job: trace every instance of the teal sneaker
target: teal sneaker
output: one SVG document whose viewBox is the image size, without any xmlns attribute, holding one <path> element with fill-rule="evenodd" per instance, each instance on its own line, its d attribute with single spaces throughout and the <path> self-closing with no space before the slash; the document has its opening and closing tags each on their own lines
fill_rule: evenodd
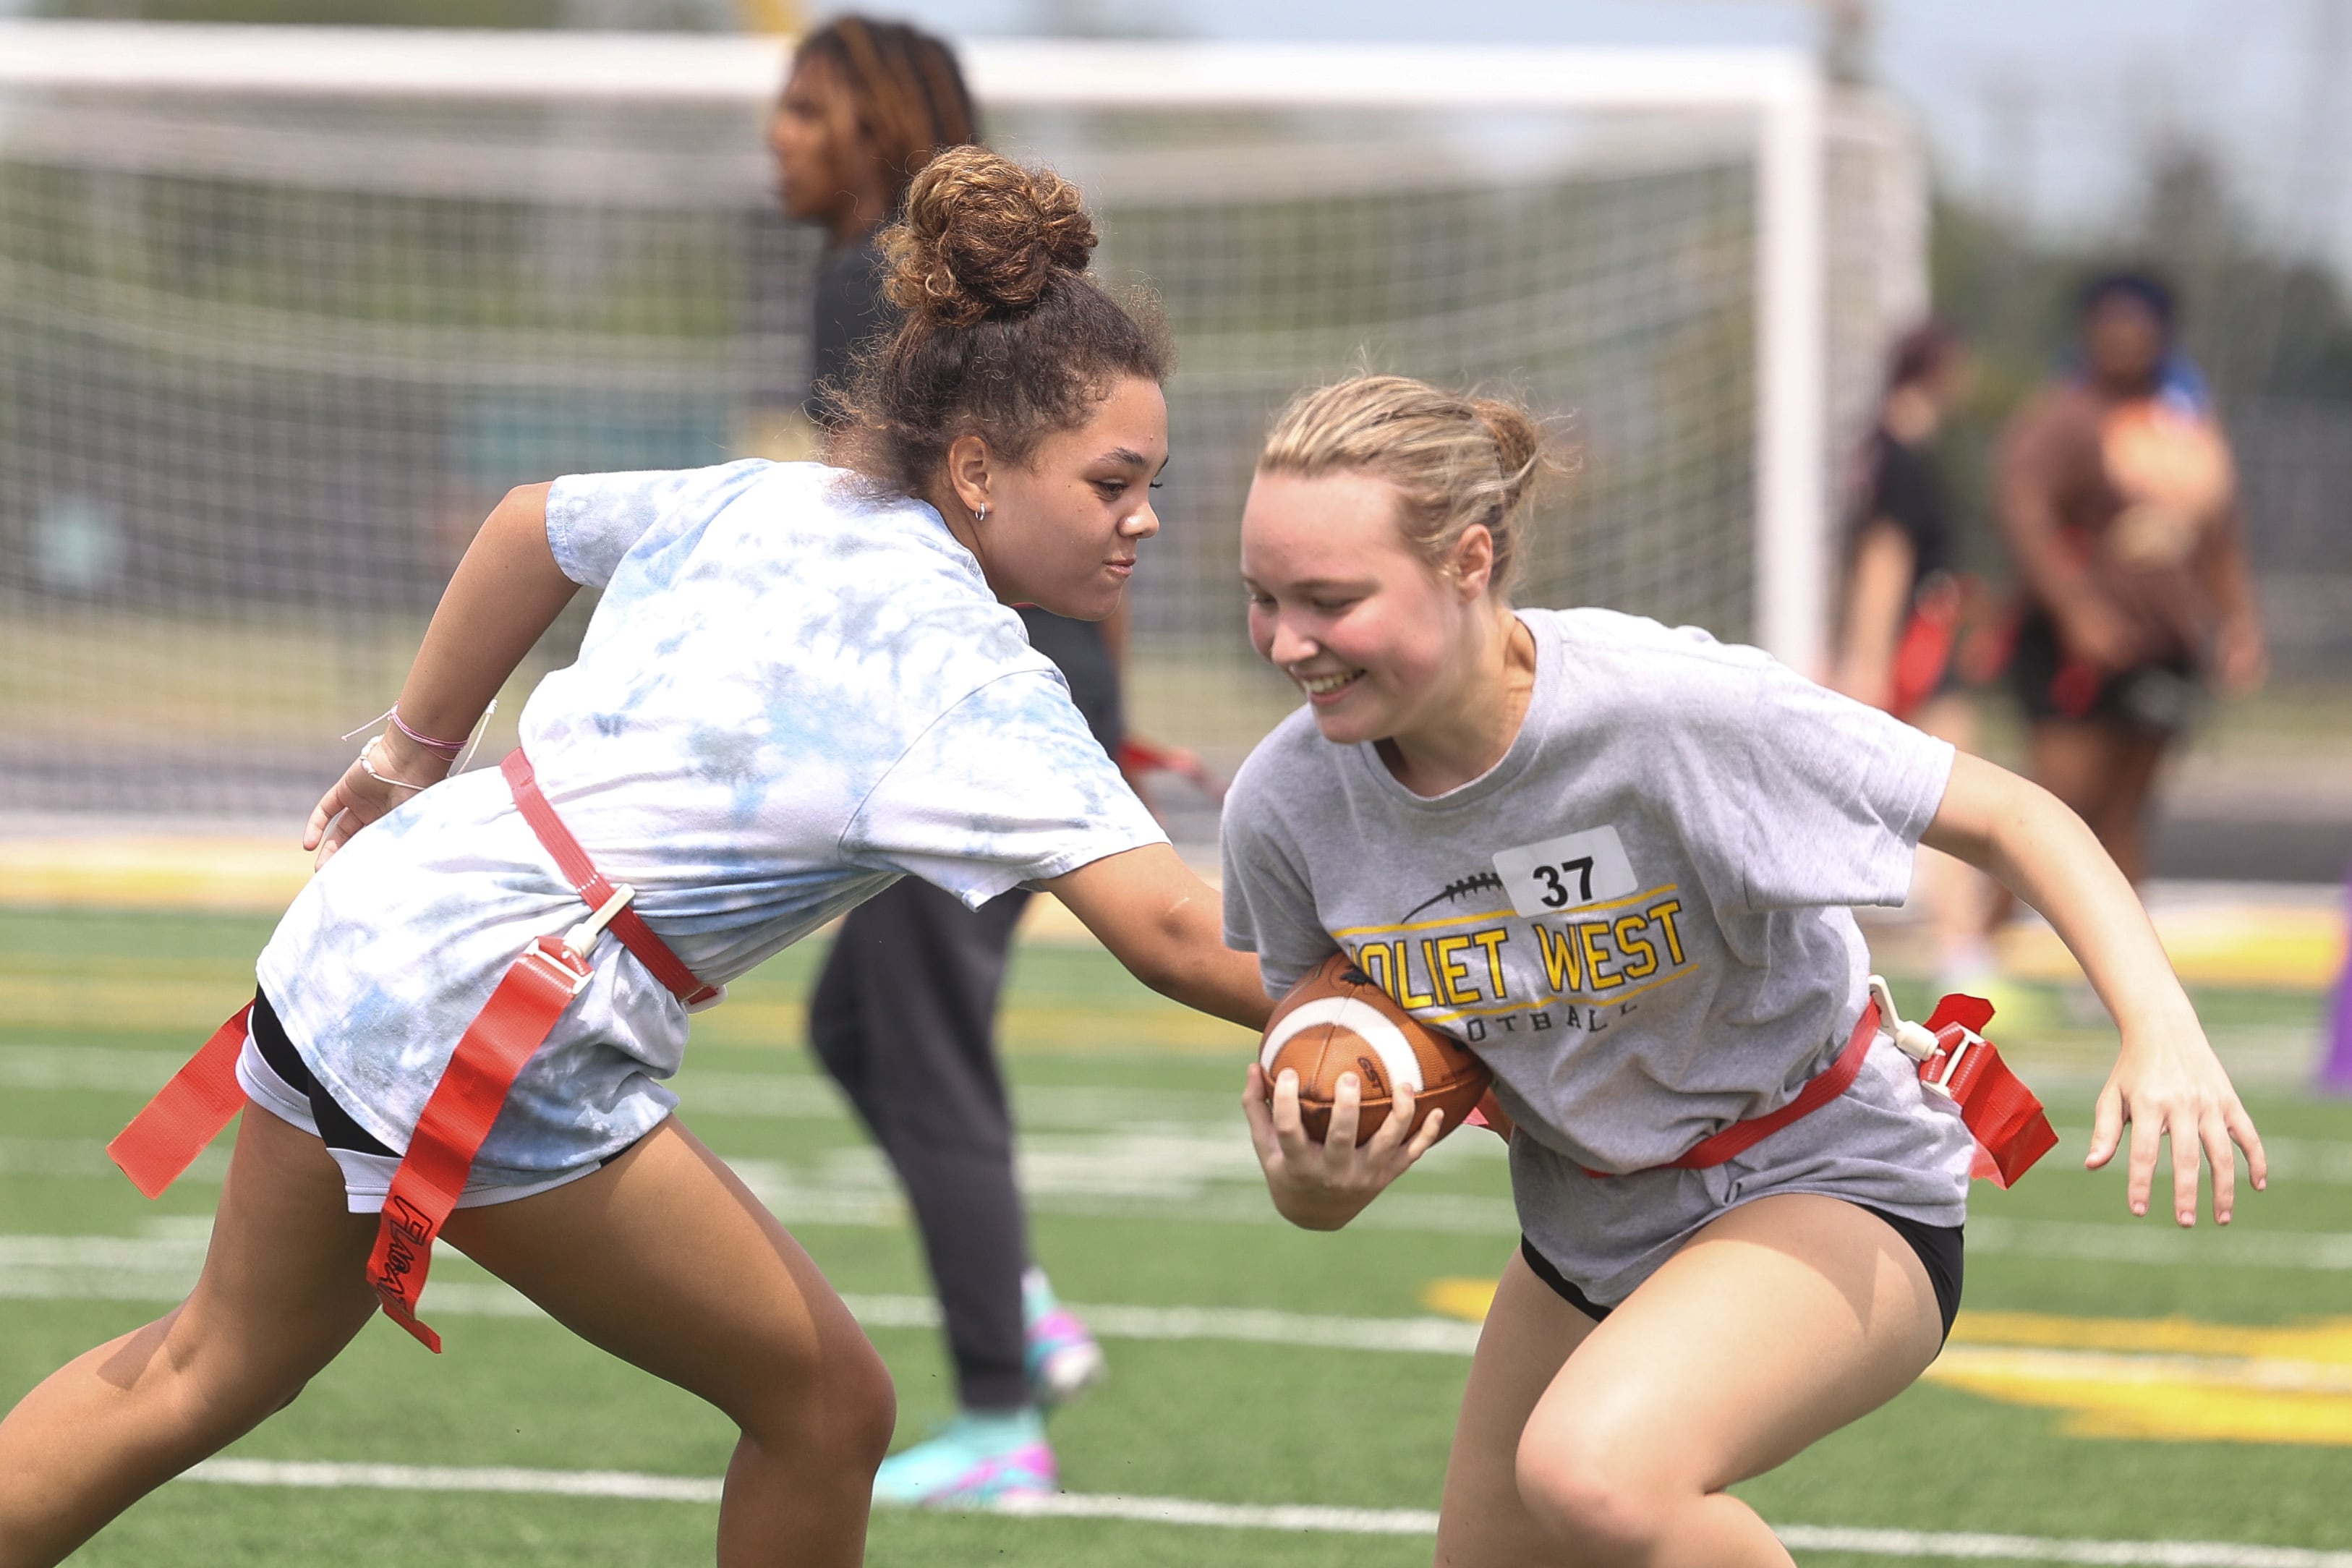
<svg viewBox="0 0 2352 1568">
<path fill-rule="evenodd" d="M 1105 1353 L 1081 1321 L 1059 1303 L 1043 1270 L 1032 1266 L 1024 1275 L 1024 1371 L 1032 1396 L 1040 1407 L 1049 1409 L 1073 1403 L 1109 1375 Z"/>
<path fill-rule="evenodd" d="M 1057 1490 L 1057 1470 L 1039 1411 L 1032 1408 L 1008 1413 L 962 1412 L 943 1426 L 934 1436 L 884 1460 L 876 1477 L 873 1498 L 877 1506 L 922 1506 L 944 1508 L 984 1508 L 1010 1500 L 1047 1495 Z"/>
</svg>

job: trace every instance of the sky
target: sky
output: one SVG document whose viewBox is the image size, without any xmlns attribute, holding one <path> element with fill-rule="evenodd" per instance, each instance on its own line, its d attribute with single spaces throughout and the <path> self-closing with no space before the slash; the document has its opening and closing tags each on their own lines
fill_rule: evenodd
<svg viewBox="0 0 2352 1568">
<path fill-rule="evenodd" d="M 1940 176 L 1952 188 L 2053 229 L 2095 233 L 2126 218 L 2150 147 L 2185 136 L 2216 151 L 2263 229 L 2284 246 L 2352 265 L 2352 0 L 1872 0 L 1871 73 L 1916 115 Z M 1139 30 L 1214 38 L 1712 45 L 1814 43 L 1821 32 L 1817 8 L 1800 0 L 1484 0 L 1470 5 L 1418 0 L 901 0 L 887 8 L 954 34 Z"/>
</svg>

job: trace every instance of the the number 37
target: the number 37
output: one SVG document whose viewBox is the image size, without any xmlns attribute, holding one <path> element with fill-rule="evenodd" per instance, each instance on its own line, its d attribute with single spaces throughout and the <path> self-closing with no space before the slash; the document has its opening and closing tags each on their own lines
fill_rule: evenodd
<svg viewBox="0 0 2352 1568">
<path fill-rule="evenodd" d="M 1539 864 L 1532 868 L 1533 875 L 1545 884 L 1542 902 L 1545 907 L 1554 909 L 1564 907 L 1572 901 L 1580 903 L 1590 901 L 1593 896 L 1591 881 L 1594 858 L 1587 856 L 1567 860 L 1557 865 Z M 1572 874 L 1578 878 L 1578 889 L 1572 898 L 1563 879 Z"/>
</svg>

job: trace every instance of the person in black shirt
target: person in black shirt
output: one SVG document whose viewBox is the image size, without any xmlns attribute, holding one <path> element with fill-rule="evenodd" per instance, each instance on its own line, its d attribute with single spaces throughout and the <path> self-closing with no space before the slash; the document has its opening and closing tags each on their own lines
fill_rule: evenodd
<svg viewBox="0 0 2352 1568">
<path fill-rule="evenodd" d="M 1903 335 L 1890 357 L 1886 388 L 1871 432 L 1862 444 L 1844 565 L 1845 583 L 1832 686 L 1966 750 L 1975 743 L 1973 705 L 1954 676 L 1964 597 L 1947 490 L 1933 452 L 1934 438 L 1964 384 L 1966 363 L 1958 340 L 1931 322 Z M 1961 863 L 1924 848 L 1919 855 L 1919 890 L 1935 939 L 1939 976 L 1949 990 L 1981 986 L 1994 964 L 1986 936 L 1996 893 L 1983 877 Z"/>
<path fill-rule="evenodd" d="M 939 1434 L 890 1458 L 876 1479 L 877 1500 L 967 1506 L 1056 1489 L 1055 1462 L 1043 1433 L 1042 1408 L 1075 1397 L 1105 1373 L 1102 1352 L 1029 1260 L 1007 1099 L 993 1037 L 995 1009 L 1015 928 L 1031 894 L 1016 889 L 971 912 L 948 893 L 908 877 L 845 918 L 810 1002 L 811 1043 L 900 1175 L 927 1252 L 956 1369 L 961 1414 Z M 828 239 L 814 289 L 814 366 L 804 414 L 821 436 L 842 421 L 843 396 L 861 351 L 898 323 L 884 297 L 877 235 L 902 202 L 910 180 L 941 148 L 976 141 L 973 107 L 950 47 L 912 26 L 843 16 L 802 41 L 770 129 L 784 213 L 824 228 Z M 1058 665 L 1097 739 L 1117 758 L 1123 736 L 1119 680 L 1105 626 L 1021 606 L 1032 645 Z"/>
</svg>

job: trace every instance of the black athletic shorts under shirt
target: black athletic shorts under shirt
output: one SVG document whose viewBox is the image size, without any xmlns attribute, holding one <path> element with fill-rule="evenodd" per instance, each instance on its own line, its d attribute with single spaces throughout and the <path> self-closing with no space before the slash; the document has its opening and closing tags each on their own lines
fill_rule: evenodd
<svg viewBox="0 0 2352 1568">
<path fill-rule="evenodd" d="M 399 1152 L 388 1147 L 356 1121 L 315 1079 L 291 1043 L 267 996 L 257 990 L 248 1021 L 249 1036 L 265 1063 L 291 1090 L 307 1098 L 321 1141 L 331 1148 L 396 1158 Z"/>
<path fill-rule="evenodd" d="M 1963 1227 L 1930 1226 L 1865 1205 L 1855 1205 L 1886 1223 L 1912 1248 L 1925 1268 L 1936 1297 L 1944 1336 L 1947 1340 L 1956 1320 L 1961 1295 L 1964 1268 Z M 1571 1307 L 1597 1321 L 1607 1317 L 1614 1307 L 1595 1304 L 1522 1237 L 1520 1254 L 1534 1275 Z"/>
</svg>

